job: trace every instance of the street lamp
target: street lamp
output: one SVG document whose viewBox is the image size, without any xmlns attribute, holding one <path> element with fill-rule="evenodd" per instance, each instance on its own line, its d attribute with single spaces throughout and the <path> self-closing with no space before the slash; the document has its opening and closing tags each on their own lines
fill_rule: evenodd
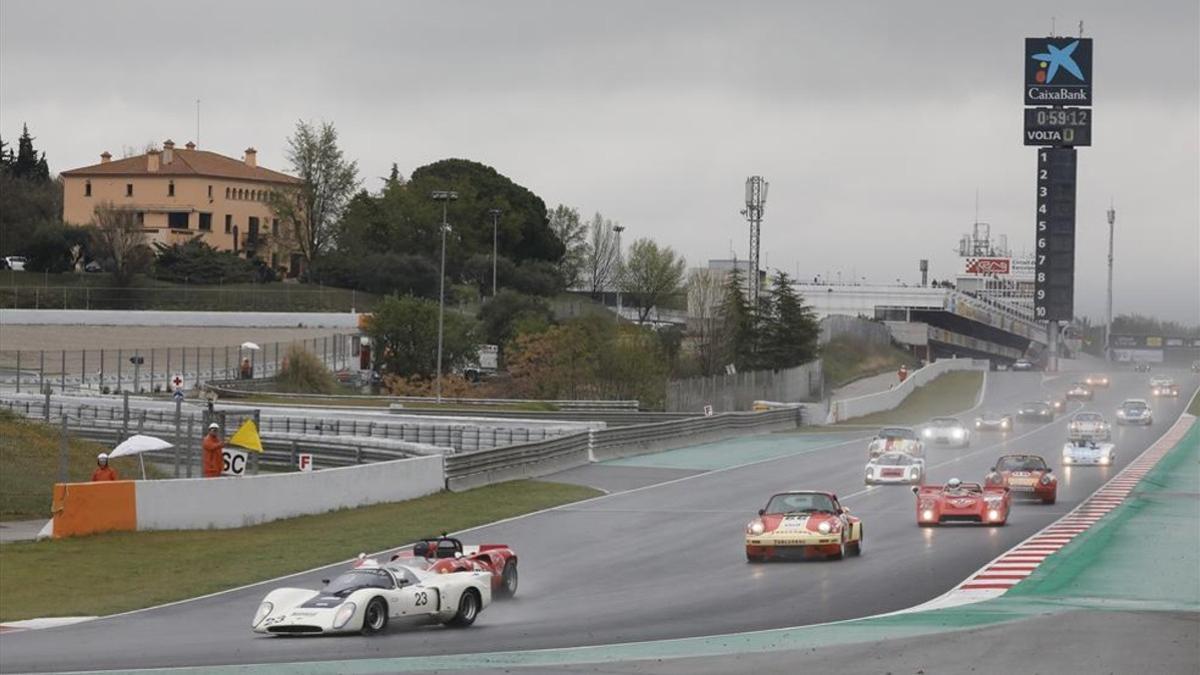
<svg viewBox="0 0 1200 675">
<path fill-rule="evenodd" d="M 1114 260 L 1113 247 L 1114 231 L 1116 215 L 1115 208 L 1110 200 L 1110 208 L 1107 212 L 1107 221 L 1109 225 L 1109 231 L 1107 283 L 1107 313 L 1104 337 L 1104 354 L 1106 360 L 1111 361 L 1112 357 L 1110 339 L 1111 341 L 1112 308 L 1113 286 L 1113 264 Z"/>
<path fill-rule="evenodd" d="M 436 201 L 441 201 L 443 205 L 443 216 L 441 228 L 441 256 L 439 282 L 439 306 L 436 363 L 436 399 L 438 403 L 442 403 L 442 372 L 443 350 L 444 320 L 444 295 L 446 244 L 446 233 L 448 229 L 447 216 L 448 201 L 457 200 L 458 196 L 457 191 L 441 190 L 431 192 L 431 197 Z"/>
<path fill-rule="evenodd" d="M 493 285 L 492 296 L 495 297 L 497 290 L 497 255 L 498 233 L 498 218 L 502 212 L 499 208 L 492 208 L 487 212 L 492 216 L 493 222 Z"/>
<path fill-rule="evenodd" d="M 616 295 L 617 315 L 619 320 L 622 314 L 622 298 L 621 291 L 622 271 L 623 271 L 622 260 L 621 233 L 626 229 L 623 225 L 616 224 L 612 228 L 616 235 L 616 287 L 617 291 Z"/>
</svg>

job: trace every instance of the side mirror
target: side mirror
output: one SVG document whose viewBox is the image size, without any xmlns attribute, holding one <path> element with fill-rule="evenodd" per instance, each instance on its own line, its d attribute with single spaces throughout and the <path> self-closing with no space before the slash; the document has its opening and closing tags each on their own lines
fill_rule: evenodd
<svg viewBox="0 0 1200 675">
<path fill-rule="evenodd" d="M 328 585 L 330 583 L 330 579 L 321 579 L 321 583 L 324 585 Z"/>
<path fill-rule="evenodd" d="M 915 485 L 911 487 L 911 491 L 912 491 L 914 495 L 919 494 L 920 490 L 920 488 L 919 487 Z"/>
<path fill-rule="evenodd" d="M 760 517 L 765 515 L 765 509 L 759 509 L 757 513 Z"/>
<path fill-rule="evenodd" d="M 850 513 L 850 509 L 846 507 L 842 507 L 841 509 L 841 513 L 844 514 L 848 514 Z"/>
<path fill-rule="evenodd" d="M 995 466 L 994 466 L 989 469 L 990 472 L 996 472 L 997 470 Z"/>
</svg>

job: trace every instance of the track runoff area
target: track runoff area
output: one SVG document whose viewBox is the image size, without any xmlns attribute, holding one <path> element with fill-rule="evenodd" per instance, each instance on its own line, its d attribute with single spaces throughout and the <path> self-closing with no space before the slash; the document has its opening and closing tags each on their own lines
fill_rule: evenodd
<svg viewBox="0 0 1200 675">
<path fill-rule="evenodd" d="M 371 669 L 368 659 L 393 659 L 388 669 L 434 668 L 445 659 L 492 653 L 608 645 L 731 634 L 833 622 L 904 610 L 958 593 L 996 593 L 1003 588 L 965 588 L 976 583 L 1010 581 L 984 578 L 1017 563 L 1006 556 L 1038 558 L 1112 504 L 1134 477 L 1121 471 L 1145 471 L 1154 455 L 1137 460 L 1169 432 L 1200 382 L 1196 374 L 1175 373 L 1184 397 L 1152 400 L 1156 421 L 1149 427 L 1113 426 L 1117 455 L 1114 466 L 1062 467 L 1060 461 L 1069 415 L 1082 409 L 1100 412 L 1111 418 L 1123 398 L 1149 398 L 1147 375 L 1120 371 L 1091 401 L 1073 402 L 1052 423 L 1018 424 L 1009 434 L 976 434 L 968 449 L 928 448 L 928 481 L 981 480 L 1000 454 L 1023 452 L 1043 455 L 1059 476 L 1058 501 L 1053 506 L 1017 500 L 1005 527 L 955 526 L 923 529 L 916 524 L 914 497 L 905 486 L 862 486 L 867 444 L 860 432 L 822 445 L 804 445 L 796 433 L 798 452 L 740 464 L 738 456 L 760 457 L 755 446 L 787 440 L 788 435 L 775 434 L 727 442 L 727 466 L 486 526 L 458 535 L 468 543 L 506 543 L 521 556 L 521 587 L 515 599 L 490 605 L 471 629 L 395 628 L 378 637 L 286 639 L 253 635 L 248 624 L 260 600 L 270 589 L 282 585 L 314 588 L 345 565 L 333 566 L 193 600 L 62 627 L 0 635 L 0 672 L 81 671 L 192 667 L 199 673 L 221 665 L 304 664 L 308 673 Z M 798 487 L 833 491 L 864 523 L 864 555 L 839 561 L 747 564 L 743 548 L 744 526 L 772 494 Z M 1022 402 L 1060 395 L 1084 373 L 1001 373 L 989 373 L 979 405 L 960 415 L 965 420 L 984 410 L 1013 412 Z M 203 574 L 203 570 L 180 570 L 180 574 Z"/>
</svg>

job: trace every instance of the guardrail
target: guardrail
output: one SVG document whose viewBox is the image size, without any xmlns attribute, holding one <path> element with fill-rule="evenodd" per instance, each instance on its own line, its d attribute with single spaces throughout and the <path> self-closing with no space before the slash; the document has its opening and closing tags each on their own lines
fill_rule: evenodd
<svg viewBox="0 0 1200 675">
<path fill-rule="evenodd" d="M 941 359 L 909 374 L 905 381 L 886 391 L 866 395 L 848 399 L 836 400 L 831 403 L 826 423 L 832 424 L 876 412 L 893 409 L 899 405 L 918 387 L 923 386 L 946 372 L 961 370 L 988 370 L 990 364 L 985 360 L 959 359 Z"/>
<path fill-rule="evenodd" d="M 213 381 L 205 387 L 224 397 L 237 398 L 266 395 L 302 402 L 307 399 L 323 401 L 335 400 L 360 401 L 386 401 L 398 404 L 413 403 L 425 405 L 435 405 L 439 403 L 436 397 L 371 395 L 329 395 L 274 392 L 269 390 L 270 380 L 259 381 L 249 385 L 243 380 Z M 639 411 L 639 400 L 563 400 L 541 399 L 477 398 L 453 398 L 443 397 L 439 405 L 461 405 L 487 407 L 492 406 L 510 406 L 529 405 L 554 407 L 558 411 Z M 556 412 L 549 410 L 533 410 L 527 412 Z M 527 411 L 504 411 L 522 413 Z"/>
<path fill-rule="evenodd" d="M 444 463 L 447 489 L 459 491 L 503 481 L 538 477 L 597 461 L 676 448 L 727 438 L 748 429 L 763 432 L 796 427 L 802 422 L 800 407 L 755 413 L 727 413 L 708 417 L 582 432 L 547 441 L 445 456 Z"/>
</svg>

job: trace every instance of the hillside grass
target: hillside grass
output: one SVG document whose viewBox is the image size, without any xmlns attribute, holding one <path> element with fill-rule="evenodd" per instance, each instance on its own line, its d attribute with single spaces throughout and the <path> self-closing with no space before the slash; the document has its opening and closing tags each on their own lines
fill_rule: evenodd
<svg viewBox="0 0 1200 675">
<path fill-rule="evenodd" d="M 18 520 L 50 517 L 54 484 L 60 481 L 61 431 L 55 426 L 24 419 L 5 409 L 0 409 L 0 520 Z M 72 438 L 68 442 L 68 482 L 84 482 L 89 480 L 96 465 L 96 456 L 111 449 L 99 443 Z M 137 458 L 121 458 L 111 462 L 119 477 L 128 478 L 141 477 Z M 147 465 L 147 476 L 158 476 L 153 466 Z"/>
<path fill-rule="evenodd" d="M 827 385 L 831 388 L 840 387 L 858 379 L 896 370 L 902 365 L 907 365 L 911 370 L 919 366 L 918 360 L 909 353 L 890 345 L 885 346 L 873 344 L 847 336 L 838 336 L 822 347 L 821 356 Z"/>
<path fill-rule="evenodd" d="M 983 381 L 983 373 L 979 371 L 957 371 L 943 374 L 924 386 L 916 388 L 897 408 L 847 420 L 847 426 L 880 425 L 896 424 L 901 425 L 913 425 L 923 423 L 934 417 L 952 415 L 973 407 Z"/>
<path fill-rule="evenodd" d="M 417 499 L 284 520 L 239 529 L 112 533 L 39 542 L 19 542 L 0 545 L 0 621 L 57 616 L 92 616 L 127 611 L 207 594 L 347 560 L 361 552 L 372 553 L 401 546 L 427 536 L 456 531 L 600 495 L 600 491 L 581 486 L 535 481 L 513 481 L 459 493 L 443 492 Z M 114 569 L 122 579 L 136 583 L 114 583 Z M 520 542 L 490 542 L 513 544 L 520 553 Z"/>
</svg>

